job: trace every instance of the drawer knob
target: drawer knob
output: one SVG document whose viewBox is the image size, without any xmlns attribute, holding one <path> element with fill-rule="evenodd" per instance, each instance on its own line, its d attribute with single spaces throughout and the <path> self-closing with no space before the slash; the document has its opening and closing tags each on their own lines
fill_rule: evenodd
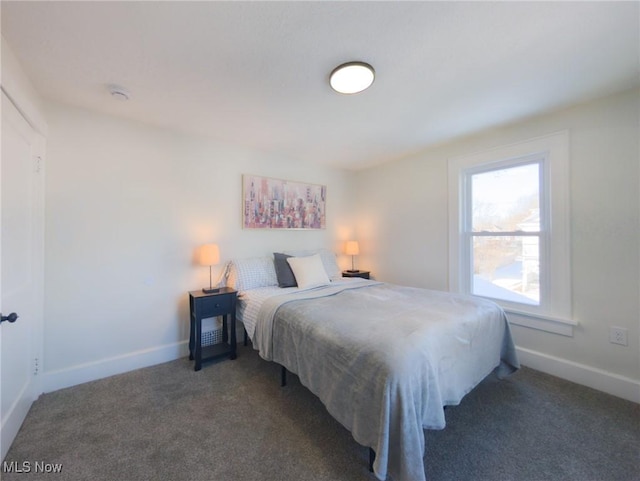
<svg viewBox="0 0 640 481">
<path fill-rule="evenodd" d="M 219 302 L 218 304 L 217 302 L 215 305 L 216 308 L 219 308 L 220 306 Z"/>
</svg>

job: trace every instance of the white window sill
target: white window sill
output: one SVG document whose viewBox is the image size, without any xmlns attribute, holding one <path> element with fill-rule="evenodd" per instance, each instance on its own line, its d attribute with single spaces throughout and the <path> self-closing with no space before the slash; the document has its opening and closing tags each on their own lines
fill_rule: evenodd
<svg viewBox="0 0 640 481">
<path fill-rule="evenodd" d="M 573 329 L 578 325 L 577 321 L 538 314 L 534 314 L 505 307 L 504 310 L 507 314 L 507 317 L 510 324 L 521 326 L 565 336 L 573 337 Z"/>
</svg>

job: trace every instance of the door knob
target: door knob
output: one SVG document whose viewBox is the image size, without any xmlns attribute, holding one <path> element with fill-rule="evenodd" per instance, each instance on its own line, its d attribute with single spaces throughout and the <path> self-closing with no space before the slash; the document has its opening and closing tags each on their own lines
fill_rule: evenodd
<svg viewBox="0 0 640 481">
<path fill-rule="evenodd" d="M 11 323 L 13 323 L 17 320 L 19 316 L 14 312 L 13 312 L 8 315 L 9 316 L 4 316 L 0 314 L 0 323 L 7 321 Z"/>
</svg>

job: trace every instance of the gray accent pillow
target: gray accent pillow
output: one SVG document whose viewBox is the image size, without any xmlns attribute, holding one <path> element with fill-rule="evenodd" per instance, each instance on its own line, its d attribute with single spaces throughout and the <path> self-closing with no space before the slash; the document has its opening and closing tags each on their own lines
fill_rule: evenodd
<svg viewBox="0 0 640 481">
<path fill-rule="evenodd" d="M 297 287 L 296 279 L 292 270 L 286 259 L 292 257 L 292 256 L 280 253 L 274 253 L 274 262 L 275 268 L 278 284 L 278 286 L 282 288 L 287 287 Z"/>
</svg>

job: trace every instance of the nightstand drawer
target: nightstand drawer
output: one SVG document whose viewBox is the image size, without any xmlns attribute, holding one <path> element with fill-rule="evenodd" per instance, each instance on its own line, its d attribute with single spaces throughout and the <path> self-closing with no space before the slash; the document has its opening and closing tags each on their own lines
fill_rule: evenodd
<svg viewBox="0 0 640 481">
<path fill-rule="evenodd" d="M 200 315 L 204 317 L 211 317 L 230 313 L 232 309 L 234 295 L 223 295 L 201 298 L 199 301 L 198 310 L 200 311 Z"/>
</svg>

